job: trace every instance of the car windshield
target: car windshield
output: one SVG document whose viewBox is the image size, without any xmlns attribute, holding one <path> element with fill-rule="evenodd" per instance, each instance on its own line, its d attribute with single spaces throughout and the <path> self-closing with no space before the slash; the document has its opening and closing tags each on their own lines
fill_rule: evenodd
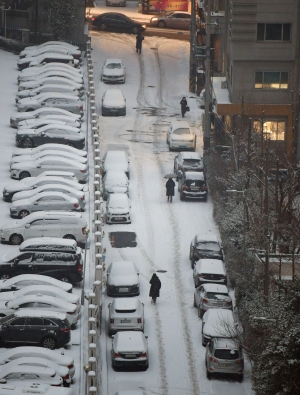
<svg viewBox="0 0 300 395">
<path fill-rule="evenodd" d="M 216 349 L 214 354 L 215 358 L 220 359 L 229 360 L 233 360 L 238 359 L 239 355 L 238 350 L 222 349 Z"/>
<path fill-rule="evenodd" d="M 229 296 L 228 295 L 227 293 L 219 293 L 211 292 L 207 292 L 207 298 L 210 299 L 218 300 L 219 299 L 223 299 Z"/>
<path fill-rule="evenodd" d="M 115 312 L 118 313 L 132 313 L 136 312 L 136 309 L 124 310 L 116 309 Z"/>
<path fill-rule="evenodd" d="M 196 248 L 198 249 L 210 251 L 220 251 L 220 247 L 219 247 L 218 243 L 213 242 L 209 241 L 205 242 L 203 241 L 201 241 L 196 244 Z"/>
<path fill-rule="evenodd" d="M 106 68 L 111 69 L 121 69 L 121 64 L 119 63 L 111 63 L 107 65 L 106 64 Z"/>
<path fill-rule="evenodd" d="M 183 164 L 186 165 L 198 165 L 200 163 L 200 159 L 184 159 Z"/>
<path fill-rule="evenodd" d="M 190 129 L 188 128 L 179 128 L 175 130 L 174 130 L 173 134 L 179 135 L 190 134 Z"/>
</svg>

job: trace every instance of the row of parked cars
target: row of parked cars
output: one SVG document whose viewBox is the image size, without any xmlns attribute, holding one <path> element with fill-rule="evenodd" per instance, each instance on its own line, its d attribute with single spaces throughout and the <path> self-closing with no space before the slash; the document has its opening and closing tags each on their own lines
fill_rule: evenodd
<svg viewBox="0 0 300 395">
<path fill-rule="evenodd" d="M 18 113 L 11 116 L 10 123 L 13 128 L 17 128 L 16 139 L 17 148 L 13 151 L 10 167 L 10 176 L 17 181 L 8 184 L 3 191 L 3 200 L 10 203 L 10 214 L 15 220 L 2 224 L 0 231 L 1 242 L 15 245 L 10 251 L 1 257 L 0 268 L 0 337 L 2 346 L 15 346 L 0 354 L 0 364 L 5 365 L 0 370 L 0 391 L 2 395 L 26 392 L 59 395 L 73 395 L 71 388 L 61 388 L 70 386 L 75 370 L 73 358 L 56 349 L 68 345 L 71 339 L 71 330 L 76 327 L 80 316 L 80 297 L 72 293 L 72 284 L 81 283 L 83 276 L 83 253 L 77 243 L 85 243 L 87 223 L 82 213 L 85 209 L 85 195 L 84 184 L 88 176 L 88 163 L 85 149 L 85 134 L 82 129 L 83 104 L 81 99 L 84 93 L 83 77 L 80 69 L 81 55 L 80 49 L 64 42 L 49 42 L 39 46 L 26 48 L 20 55 L 18 66 L 21 71 L 18 78 L 19 89 L 16 98 Z"/>
</svg>

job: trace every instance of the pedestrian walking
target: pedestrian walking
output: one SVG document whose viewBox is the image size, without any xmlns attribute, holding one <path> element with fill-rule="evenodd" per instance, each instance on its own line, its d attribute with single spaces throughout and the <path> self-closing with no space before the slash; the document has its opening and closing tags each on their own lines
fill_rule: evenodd
<svg viewBox="0 0 300 395">
<path fill-rule="evenodd" d="M 136 37 L 136 52 L 140 54 L 141 54 L 142 46 L 142 41 L 144 40 L 144 36 L 140 33 L 142 32 L 138 32 L 137 36 Z"/>
<path fill-rule="evenodd" d="M 182 117 L 184 117 L 184 116 L 187 111 L 187 101 L 185 97 L 183 97 L 180 102 L 181 108 Z"/>
<path fill-rule="evenodd" d="M 168 201 L 172 202 L 172 197 L 174 196 L 175 184 L 174 180 L 171 178 L 170 177 L 166 183 L 166 196 L 168 197 Z"/>
<path fill-rule="evenodd" d="M 152 297 L 151 303 L 154 304 L 156 304 L 156 298 L 160 296 L 161 281 L 160 280 L 156 274 L 157 273 L 154 273 L 150 281 L 151 286 L 150 289 L 149 296 Z"/>
</svg>

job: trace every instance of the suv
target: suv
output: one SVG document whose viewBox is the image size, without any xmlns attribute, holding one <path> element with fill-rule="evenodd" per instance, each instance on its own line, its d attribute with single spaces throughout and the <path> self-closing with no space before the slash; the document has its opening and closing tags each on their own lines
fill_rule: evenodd
<svg viewBox="0 0 300 395">
<path fill-rule="evenodd" d="M 211 283 L 207 283 L 200 286 L 195 290 L 194 297 L 194 307 L 198 307 L 198 315 L 201 319 L 204 314 L 209 308 L 213 308 L 232 309 L 232 300 L 229 294 L 228 289 L 226 285 Z"/>
<path fill-rule="evenodd" d="M 0 341 L 6 344 L 16 345 L 16 343 L 22 344 L 37 345 L 51 349 L 62 347 L 69 343 L 71 339 L 70 324 L 66 317 L 66 314 L 52 311 L 39 311 L 28 309 L 25 311 L 17 311 L 10 315 L 0 319 Z"/>
<path fill-rule="evenodd" d="M 210 379 L 214 373 L 221 373 L 234 375 L 238 376 L 239 381 L 242 382 L 243 380 L 244 364 L 244 359 L 241 347 L 236 345 L 234 341 L 229 339 L 215 338 L 207 344 L 206 349 L 205 362 L 206 364 L 207 378 Z"/>
<path fill-rule="evenodd" d="M 202 158 L 200 154 L 196 152 L 180 152 L 179 154 L 175 156 L 174 161 L 174 173 L 178 175 L 181 175 L 183 171 L 194 171 L 203 172 L 204 169 L 203 164 Z M 178 178 L 177 176 L 177 180 L 178 182 Z"/>
<path fill-rule="evenodd" d="M 194 268 L 195 262 L 202 258 L 206 258 L 217 259 L 223 260 L 223 250 L 221 245 L 219 241 L 215 236 L 211 235 L 203 235 L 197 234 L 191 242 L 190 247 L 189 258 L 191 261 L 191 267 Z"/>
<path fill-rule="evenodd" d="M 204 346 L 214 338 L 231 338 L 235 337 L 235 333 L 237 324 L 234 316 L 232 310 L 222 309 L 210 309 L 203 315 L 202 322 L 202 331 L 201 329 L 202 337 L 202 345 Z"/>
<path fill-rule="evenodd" d="M 183 172 L 182 174 L 178 174 L 178 190 L 180 193 L 180 200 L 182 201 L 186 199 L 203 199 L 203 201 L 207 201 L 208 190 L 203 172 L 193 172 L 189 171 L 187 172 Z"/>
<path fill-rule="evenodd" d="M 215 283 L 227 285 L 227 275 L 225 266 L 222 260 L 212 259 L 201 259 L 195 263 L 195 267 L 194 265 L 193 273 L 195 288 L 199 286 L 204 283 Z"/>
<path fill-rule="evenodd" d="M 131 330 L 132 331 L 144 331 L 144 304 L 137 298 L 115 298 L 108 306 L 109 310 L 108 331 L 109 337 L 119 331 Z"/>
</svg>

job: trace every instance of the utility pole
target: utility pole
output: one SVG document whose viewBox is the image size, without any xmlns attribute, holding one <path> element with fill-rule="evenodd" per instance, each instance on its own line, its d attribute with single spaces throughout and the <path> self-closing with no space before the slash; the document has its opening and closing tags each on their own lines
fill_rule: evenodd
<svg viewBox="0 0 300 395">
<path fill-rule="evenodd" d="M 191 18 L 190 39 L 190 60 L 189 81 L 189 91 L 194 93 L 195 91 L 196 79 L 196 52 L 195 54 L 196 48 L 196 17 L 195 4 L 195 0 L 191 0 Z"/>
<path fill-rule="evenodd" d="M 203 148 L 206 152 L 210 147 L 210 142 L 211 120 L 211 116 L 210 112 L 211 106 L 211 46 L 210 48 L 211 42 L 211 1 L 213 0 L 208 0 L 207 4 L 206 27 L 206 48 L 205 71 L 205 106 L 204 121 L 205 119 L 204 126 L 204 146 Z"/>
</svg>

